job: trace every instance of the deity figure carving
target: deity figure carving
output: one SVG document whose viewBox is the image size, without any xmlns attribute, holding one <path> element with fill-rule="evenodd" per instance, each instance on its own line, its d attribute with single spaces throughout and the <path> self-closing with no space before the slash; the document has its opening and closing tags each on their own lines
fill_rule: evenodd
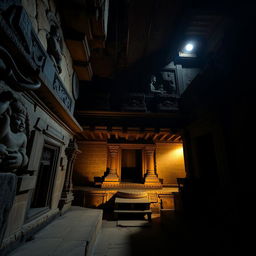
<svg viewBox="0 0 256 256">
<path fill-rule="evenodd" d="M 28 158 L 26 154 L 27 139 L 28 127 L 29 122 L 26 108 L 23 102 L 19 98 L 18 94 L 10 89 L 1 81 L 0 82 L 0 143 L 0 172 L 11 172 L 16 173 L 17 170 L 25 166 L 28 162 Z"/>
<path fill-rule="evenodd" d="M 52 58 L 57 68 L 59 73 L 63 72 L 62 71 L 61 66 L 62 54 L 63 46 L 63 42 L 62 37 L 61 30 L 54 16 L 50 11 L 47 16 L 48 16 L 49 21 L 50 25 L 50 31 L 47 35 L 47 51 Z"/>
<path fill-rule="evenodd" d="M 161 72 L 162 78 L 163 78 L 164 88 L 166 88 L 167 92 L 172 94 L 176 92 L 176 86 L 175 75 L 174 71 L 163 71 L 165 72 Z"/>
<path fill-rule="evenodd" d="M 157 80 L 156 76 L 152 75 L 151 77 L 150 86 L 150 91 L 153 93 L 163 94 L 167 92 L 164 89 L 163 84 L 159 83 Z"/>
</svg>

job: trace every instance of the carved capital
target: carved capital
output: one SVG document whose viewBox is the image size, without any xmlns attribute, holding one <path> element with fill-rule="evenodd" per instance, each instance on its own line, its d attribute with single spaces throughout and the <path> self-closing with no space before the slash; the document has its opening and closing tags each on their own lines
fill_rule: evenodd
<svg viewBox="0 0 256 256">
<path fill-rule="evenodd" d="M 117 154 L 120 147 L 121 146 L 115 145 L 109 145 L 108 148 L 111 155 L 115 156 Z"/>
</svg>

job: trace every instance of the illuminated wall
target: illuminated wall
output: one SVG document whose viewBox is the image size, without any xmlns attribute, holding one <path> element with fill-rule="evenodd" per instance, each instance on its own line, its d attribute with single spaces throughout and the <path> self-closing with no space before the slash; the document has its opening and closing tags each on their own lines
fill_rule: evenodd
<svg viewBox="0 0 256 256">
<path fill-rule="evenodd" d="M 185 177 L 184 157 L 183 154 L 183 147 L 181 143 L 159 143 L 157 144 L 156 145 L 156 167 L 159 179 L 163 179 L 163 184 L 175 184 L 177 183 L 176 178 L 181 177 Z"/>
<path fill-rule="evenodd" d="M 81 142 L 83 143 L 78 143 L 79 148 L 82 152 L 78 155 L 76 160 L 75 162 L 73 180 L 75 185 L 85 185 L 89 183 L 94 182 L 94 177 L 99 177 L 103 176 L 104 172 L 106 171 L 107 161 L 107 144 L 104 142 Z"/>
<path fill-rule="evenodd" d="M 79 142 L 79 149 L 83 152 L 78 155 L 75 162 L 73 180 L 75 185 L 86 185 L 94 182 L 94 177 L 99 177 L 103 176 L 106 170 L 107 166 L 107 142 Z M 182 144 L 178 143 L 157 143 L 156 146 L 156 167 L 159 179 L 163 179 L 163 185 L 177 184 L 176 178 L 185 176 L 183 150 Z"/>
</svg>

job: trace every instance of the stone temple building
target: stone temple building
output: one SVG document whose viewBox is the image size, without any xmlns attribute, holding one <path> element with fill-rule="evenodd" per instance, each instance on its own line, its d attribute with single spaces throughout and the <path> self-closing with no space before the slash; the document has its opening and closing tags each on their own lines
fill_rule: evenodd
<svg viewBox="0 0 256 256">
<path fill-rule="evenodd" d="M 92 216 L 116 213 L 118 220 L 123 210 L 129 216 L 135 213 L 146 213 L 150 222 L 151 214 L 159 216 L 161 223 L 167 226 L 170 233 L 169 254 L 175 255 L 192 252 L 186 241 L 195 248 L 203 248 L 204 244 L 197 228 L 208 225 L 203 236 L 215 237 L 220 253 L 211 254 L 213 248 L 206 248 L 205 255 L 231 255 L 244 248 L 240 240 L 246 235 L 245 228 L 249 226 L 252 201 L 250 180 L 254 159 L 253 149 L 255 105 L 254 95 L 255 85 L 254 67 L 255 55 L 254 31 L 255 23 L 255 6 L 246 2 L 236 3 L 231 1 L 129 0 L 0 0 L 0 255 L 7 255 L 32 240 L 35 235 L 76 209 L 79 219 L 87 209 Z M 174 219 L 179 219 L 183 225 L 193 223 L 194 230 L 185 240 L 178 241 L 169 224 Z M 95 237 L 83 244 L 84 255 L 91 255 Z M 134 208 L 139 201 L 144 208 Z M 171 241 L 181 250 L 175 251 Z M 65 255 L 78 255 L 66 251 Z M 117 208 L 123 203 L 127 208 Z M 45 255 L 57 255 L 46 251 Z M 65 236 L 69 237 L 70 233 L 65 231 Z M 148 247 L 155 241 L 148 241 Z M 39 255 L 32 251 L 29 255 Z M 83 225 L 88 221 L 84 217 Z"/>
</svg>

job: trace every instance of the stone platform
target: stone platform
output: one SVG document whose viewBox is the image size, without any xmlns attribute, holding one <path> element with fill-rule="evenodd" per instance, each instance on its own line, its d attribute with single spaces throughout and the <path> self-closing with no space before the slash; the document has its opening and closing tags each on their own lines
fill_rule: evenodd
<svg viewBox="0 0 256 256">
<path fill-rule="evenodd" d="M 26 256 L 30 255 L 37 256 L 43 256 L 47 255 L 58 256 L 66 255 L 71 256 L 81 256 L 85 255 L 87 256 L 92 255 L 93 247 L 97 236 L 101 228 L 103 212 L 102 210 L 77 207 L 71 207 L 71 209 L 65 214 L 55 220 L 41 231 L 36 234 L 33 240 L 26 243 L 11 253 L 10 256 Z"/>
<path fill-rule="evenodd" d="M 120 198 L 120 194 L 129 195 L 134 195 L 134 198 L 143 197 L 147 198 L 151 204 L 151 209 L 153 213 L 160 213 L 160 209 L 164 208 L 167 209 L 174 209 L 174 194 L 178 191 L 178 187 L 165 187 L 158 189 L 142 188 L 139 183 L 137 187 L 136 184 L 123 184 L 118 188 L 113 189 L 109 188 L 101 188 L 80 186 L 74 187 L 75 200 L 73 204 L 84 207 L 101 208 L 105 209 L 108 208 L 114 208 L 114 201 L 117 194 Z"/>
</svg>

